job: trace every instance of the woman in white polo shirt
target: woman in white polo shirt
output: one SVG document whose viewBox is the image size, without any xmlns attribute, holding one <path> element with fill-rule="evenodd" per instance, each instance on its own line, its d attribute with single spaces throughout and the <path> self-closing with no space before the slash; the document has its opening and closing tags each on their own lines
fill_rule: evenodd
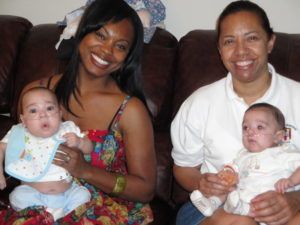
<svg viewBox="0 0 300 225">
<path fill-rule="evenodd" d="M 242 118 L 246 109 L 252 104 L 260 102 L 266 102 L 276 106 L 282 111 L 286 118 L 287 136 L 286 142 L 292 143 L 300 149 L 300 104 L 298 100 L 300 96 L 300 83 L 279 75 L 268 61 L 268 55 L 272 50 L 276 38 L 264 10 L 257 5 L 249 1 L 236 1 L 229 4 L 220 15 L 217 23 L 218 47 L 222 60 L 229 73 L 225 78 L 197 90 L 183 103 L 172 124 L 171 131 L 173 147 L 172 156 L 174 160 L 174 175 L 176 179 L 186 190 L 191 191 L 198 189 L 207 197 L 228 193 L 235 187 L 229 187 L 217 177 L 216 173 L 227 163 L 231 161 L 242 147 L 242 134 L 241 130 Z M 293 192 L 282 194 L 270 191 L 256 197 L 252 200 L 250 217 L 225 213 L 222 207 L 206 219 L 189 201 L 179 211 L 176 221 L 176 225 L 217 224 L 237 224 L 250 225 L 259 223 L 278 224 L 300 224 L 300 192 Z"/>
</svg>

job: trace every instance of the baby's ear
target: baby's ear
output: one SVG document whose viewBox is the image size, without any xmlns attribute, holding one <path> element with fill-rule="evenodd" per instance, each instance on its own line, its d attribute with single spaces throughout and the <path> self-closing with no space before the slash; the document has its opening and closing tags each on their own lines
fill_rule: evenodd
<svg viewBox="0 0 300 225">
<path fill-rule="evenodd" d="M 20 116 L 20 122 L 24 125 L 25 125 L 24 118 L 24 117 L 21 113 Z"/>
<path fill-rule="evenodd" d="M 284 130 L 281 130 L 277 131 L 274 137 L 274 141 L 277 145 L 282 143 L 282 142 L 284 139 L 285 131 Z"/>
<path fill-rule="evenodd" d="M 23 125 L 25 128 L 25 120 L 23 114 L 20 114 L 20 121 Z"/>
</svg>

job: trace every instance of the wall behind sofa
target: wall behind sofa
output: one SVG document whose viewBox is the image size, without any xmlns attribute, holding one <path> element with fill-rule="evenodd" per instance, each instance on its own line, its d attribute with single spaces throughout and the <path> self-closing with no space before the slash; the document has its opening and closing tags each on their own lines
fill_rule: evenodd
<svg viewBox="0 0 300 225">
<path fill-rule="evenodd" d="M 232 0 L 162 0 L 167 8 L 167 14 L 166 27 L 177 37 L 181 37 L 189 31 L 193 29 L 214 29 L 217 18 L 221 12 Z M 299 26 L 300 18 L 300 0 L 252 0 L 265 10 L 269 18 L 272 27 L 276 31 L 291 33 L 300 33 L 300 24 Z"/>
<path fill-rule="evenodd" d="M 222 10 L 231 0 L 161 0 L 165 5 L 167 9 L 166 28 L 179 39 L 189 31 L 193 29 L 214 29 L 216 19 Z M 9 14 L 22 16 L 28 18 L 33 24 L 48 23 L 54 23 L 59 20 L 62 20 L 66 13 L 85 4 L 86 0 L 0 0 L 0 14 Z M 269 17 L 274 30 L 277 31 L 292 33 L 300 33 L 300 28 L 299 24 L 300 18 L 300 0 L 253 0 L 265 9 Z"/>
</svg>

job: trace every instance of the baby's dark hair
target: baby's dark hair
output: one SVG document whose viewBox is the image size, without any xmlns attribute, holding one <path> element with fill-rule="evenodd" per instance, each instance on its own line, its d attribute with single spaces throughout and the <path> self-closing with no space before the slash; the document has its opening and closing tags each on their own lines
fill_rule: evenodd
<svg viewBox="0 0 300 225">
<path fill-rule="evenodd" d="M 261 108 L 268 110 L 274 117 L 278 125 L 279 130 L 284 130 L 285 128 L 285 119 L 283 114 L 280 109 L 270 104 L 266 103 L 257 103 L 252 105 L 246 110 L 246 112 L 245 113 L 251 110 Z"/>
</svg>

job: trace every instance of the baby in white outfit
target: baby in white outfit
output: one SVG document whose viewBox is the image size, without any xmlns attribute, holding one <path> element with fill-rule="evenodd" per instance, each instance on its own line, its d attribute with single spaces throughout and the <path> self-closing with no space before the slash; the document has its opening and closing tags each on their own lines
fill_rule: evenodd
<svg viewBox="0 0 300 225">
<path fill-rule="evenodd" d="M 224 206 L 224 210 L 229 213 L 244 215 L 249 215 L 250 201 L 256 196 L 267 191 L 274 190 L 281 192 L 292 190 L 296 185 L 300 184 L 300 151 L 295 149 L 290 143 L 282 144 L 285 136 L 285 120 L 283 115 L 279 109 L 267 103 L 258 103 L 249 107 L 245 113 L 242 125 L 243 139 L 243 144 L 245 148 L 241 150 L 232 164 L 224 166 L 224 170 L 219 172 L 220 179 L 227 181 L 229 185 L 236 184 L 236 189 L 227 195 L 207 197 L 203 196 L 199 190 L 194 190 L 190 196 L 192 202 L 205 216 L 209 216 L 225 202 Z"/>
</svg>

